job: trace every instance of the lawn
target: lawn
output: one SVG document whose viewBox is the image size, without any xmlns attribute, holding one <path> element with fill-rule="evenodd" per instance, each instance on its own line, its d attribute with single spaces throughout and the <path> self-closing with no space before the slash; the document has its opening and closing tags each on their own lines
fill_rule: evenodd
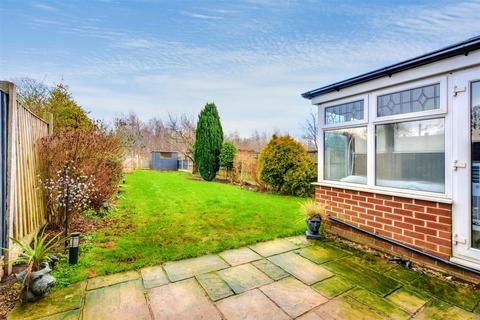
<svg viewBox="0 0 480 320">
<path fill-rule="evenodd" d="M 140 170 L 127 175 L 124 190 L 116 206 L 108 215 L 118 221 L 112 226 L 84 236 L 79 264 L 71 268 L 64 259 L 55 273 L 61 286 L 94 276 L 136 269 L 146 266 L 157 265 L 167 261 L 176 260 L 217 252 L 279 237 L 299 234 L 306 229 L 299 208 L 300 198 L 248 191 L 236 186 L 214 182 L 204 182 L 188 173 L 180 172 L 164 172 Z"/>
</svg>

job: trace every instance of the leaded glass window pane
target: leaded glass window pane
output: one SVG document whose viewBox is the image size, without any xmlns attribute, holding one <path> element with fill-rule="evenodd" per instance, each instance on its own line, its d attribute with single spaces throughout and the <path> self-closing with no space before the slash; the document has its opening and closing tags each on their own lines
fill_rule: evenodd
<svg viewBox="0 0 480 320">
<path fill-rule="evenodd" d="M 440 108 L 440 84 L 434 84 L 426 86 L 383 95 L 377 97 L 377 116 L 381 117 L 407 113 L 424 111 L 438 109 Z"/>
<path fill-rule="evenodd" d="M 347 122 L 357 120 L 363 120 L 364 116 L 364 104 L 363 100 L 358 100 L 360 101 L 356 101 L 337 105 L 328 107 L 325 108 L 325 124 L 335 124 Z"/>
</svg>

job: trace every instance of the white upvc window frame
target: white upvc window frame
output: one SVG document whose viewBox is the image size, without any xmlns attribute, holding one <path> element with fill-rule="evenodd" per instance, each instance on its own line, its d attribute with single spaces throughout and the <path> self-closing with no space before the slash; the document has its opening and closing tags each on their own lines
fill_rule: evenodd
<svg viewBox="0 0 480 320">
<path fill-rule="evenodd" d="M 344 128 L 356 127 L 367 124 L 369 115 L 368 110 L 368 95 L 358 95 L 346 98 L 345 98 L 320 105 L 322 106 L 322 111 L 321 119 L 322 128 L 325 129 L 333 128 L 337 129 Z M 332 107 L 348 103 L 354 102 L 363 100 L 363 119 L 361 120 L 346 121 L 346 122 L 327 124 L 325 122 L 325 108 Z"/>
<path fill-rule="evenodd" d="M 401 197 L 405 197 L 451 203 L 452 195 L 452 179 L 450 170 L 452 129 L 451 117 L 448 111 L 448 102 L 449 98 L 448 87 L 448 76 L 436 76 L 400 84 L 362 94 L 323 103 L 318 105 L 319 132 L 318 143 L 319 148 L 318 161 L 318 184 L 361 191 L 382 193 Z M 375 131 L 376 125 L 419 120 L 435 119 L 444 117 L 445 175 L 445 192 L 441 193 L 379 186 L 375 185 L 376 175 L 376 166 Z M 324 133 L 331 130 L 347 128 L 367 127 L 367 184 L 352 183 L 329 180 L 325 180 L 323 171 L 324 161 Z M 431 110 L 381 117 L 377 117 L 377 97 L 383 95 L 439 83 L 440 87 L 440 108 Z M 364 120 L 325 125 L 325 107 L 356 101 L 364 99 Z"/>
<path fill-rule="evenodd" d="M 380 90 L 374 91 L 371 93 L 373 114 L 371 119 L 376 123 L 391 123 L 401 121 L 406 121 L 409 119 L 418 119 L 447 113 L 447 76 L 442 76 L 440 77 L 435 77 L 411 82 Z M 378 97 L 403 91 L 405 90 L 414 89 L 435 84 L 439 84 L 440 94 L 439 103 L 440 101 L 440 108 L 429 110 L 416 112 L 404 113 L 388 116 L 377 116 L 377 109 Z"/>
</svg>

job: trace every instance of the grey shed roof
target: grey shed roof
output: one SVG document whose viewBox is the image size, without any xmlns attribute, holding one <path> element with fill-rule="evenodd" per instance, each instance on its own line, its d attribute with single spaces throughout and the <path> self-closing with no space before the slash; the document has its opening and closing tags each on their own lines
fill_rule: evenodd
<svg viewBox="0 0 480 320">
<path fill-rule="evenodd" d="M 420 66 L 448 58 L 458 55 L 468 55 L 469 52 L 480 49 L 480 35 L 472 38 L 429 53 L 410 59 L 379 69 L 354 77 L 338 82 L 303 93 L 301 97 L 308 99 L 335 91 L 338 91 L 344 88 L 356 85 L 365 82 L 386 76 L 390 76 L 393 74 Z"/>
</svg>

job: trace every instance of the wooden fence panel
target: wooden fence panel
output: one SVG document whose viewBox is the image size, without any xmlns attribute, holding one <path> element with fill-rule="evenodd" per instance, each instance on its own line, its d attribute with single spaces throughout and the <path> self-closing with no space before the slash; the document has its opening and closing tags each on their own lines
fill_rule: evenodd
<svg viewBox="0 0 480 320">
<path fill-rule="evenodd" d="M 35 231 L 47 222 L 46 209 L 46 202 L 40 182 L 41 164 L 39 153 L 40 140 L 51 132 L 51 126 L 19 103 L 16 99 L 15 85 L 13 83 L 0 81 L 0 89 L 8 95 L 7 130 L 7 168 L 6 173 L 7 179 L 6 208 L 6 237 L 29 241 Z M 6 267 L 7 275 L 12 272 L 12 259 L 19 254 L 12 241 L 8 238 L 7 242 Z M 4 259 L 0 255 L 0 262 Z"/>
<path fill-rule="evenodd" d="M 39 146 L 41 138 L 47 136 L 49 132 L 48 124 L 17 102 L 16 109 L 17 114 L 16 139 L 16 159 L 15 204 L 13 217 L 14 231 L 14 239 L 22 239 L 30 235 L 46 222 L 46 204 L 39 178 L 41 170 L 41 166 L 39 154 Z"/>
</svg>

